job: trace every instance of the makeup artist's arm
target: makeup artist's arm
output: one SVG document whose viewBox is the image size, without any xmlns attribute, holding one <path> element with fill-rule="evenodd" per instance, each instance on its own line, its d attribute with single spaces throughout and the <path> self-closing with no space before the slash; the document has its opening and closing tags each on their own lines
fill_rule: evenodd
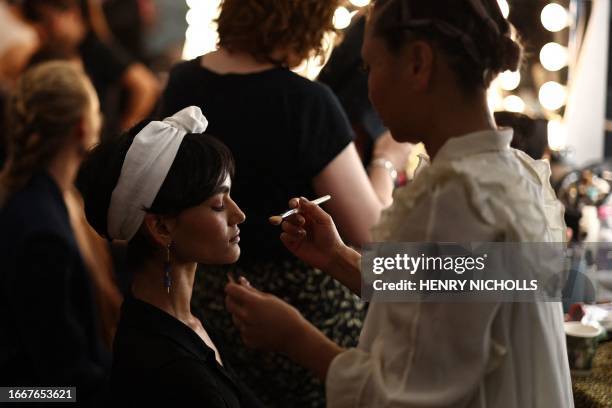
<svg viewBox="0 0 612 408">
<path fill-rule="evenodd" d="M 321 208 L 302 197 L 302 199 L 292 199 L 289 204 L 290 208 L 299 208 L 300 213 L 282 222 L 281 240 L 292 253 L 305 262 L 324 271 L 347 287 L 357 295 L 361 293 L 361 281 L 360 268 L 361 254 L 344 244 L 330 215 Z"/>
<path fill-rule="evenodd" d="M 343 237 L 352 245 L 360 246 L 371 241 L 370 229 L 378 222 L 382 210 L 391 205 L 394 183 L 387 169 L 377 166 L 371 167 L 368 174 L 364 168 L 356 150 L 354 143 L 351 143 L 326 166 L 313 180 L 313 186 L 317 195 L 331 194 L 334 198 L 324 206 L 333 217 Z M 401 144 L 394 141 L 388 132 L 377 141 L 372 157 L 388 160 L 399 170 L 405 168 L 411 145 L 405 143 Z"/>
<path fill-rule="evenodd" d="M 251 348 L 282 353 L 286 355 L 297 364 L 310 370 L 319 378 L 324 381 L 331 363 L 334 358 L 345 350 L 328 338 L 320 331 L 305 319 L 301 315 L 295 308 L 275 296 L 261 292 L 249 286 L 242 277 L 242 284 L 229 283 L 225 288 L 226 296 L 226 306 L 235 324 L 240 331 L 244 344 Z"/>
</svg>

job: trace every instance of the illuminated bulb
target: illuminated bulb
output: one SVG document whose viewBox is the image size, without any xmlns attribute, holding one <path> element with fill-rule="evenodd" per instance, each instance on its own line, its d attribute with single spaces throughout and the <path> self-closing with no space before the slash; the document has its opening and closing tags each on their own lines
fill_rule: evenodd
<svg viewBox="0 0 612 408">
<path fill-rule="evenodd" d="M 541 20 L 544 27 L 549 31 L 553 32 L 557 32 L 567 27 L 568 23 L 568 13 L 566 9 L 562 6 L 555 3 L 551 3 L 544 7 L 541 13 Z"/>
<path fill-rule="evenodd" d="M 552 150 L 561 150 L 565 148 L 567 143 L 567 129 L 564 123 L 559 119 L 555 119 L 548 122 L 547 128 L 548 138 L 548 144 Z"/>
<path fill-rule="evenodd" d="M 363 7 L 368 5 L 369 3 L 370 5 L 371 0 L 350 0 L 350 1 L 354 6 L 359 7 Z"/>
<path fill-rule="evenodd" d="M 523 100 L 518 96 L 514 95 L 510 95 L 503 99 L 503 105 L 505 110 L 512 112 L 523 113 L 526 106 Z"/>
<path fill-rule="evenodd" d="M 516 71 L 515 72 L 511 71 L 504 71 L 498 78 L 501 88 L 507 91 L 511 91 L 515 89 L 519 86 L 521 79 L 520 72 Z"/>
<path fill-rule="evenodd" d="M 499 6 L 503 16 L 505 17 L 503 18 L 508 18 L 510 10 L 507 0 L 497 0 Z"/>
<path fill-rule="evenodd" d="M 187 4 L 190 8 L 186 15 L 186 19 L 189 25 L 186 34 L 186 39 L 183 50 L 183 59 L 191 59 L 211 51 L 215 49 L 218 37 L 214 20 L 218 16 L 221 0 L 187 0 Z"/>
<path fill-rule="evenodd" d="M 558 83 L 553 81 L 551 81 L 542 85 L 539 91 L 539 100 L 542 106 L 550 111 L 554 111 L 560 108 L 565 105 L 567 95 L 565 87 Z"/>
<path fill-rule="evenodd" d="M 488 90 L 487 95 L 487 99 L 489 110 L 493 112 L 494 111 L 498 111 L 503 109 L 503 101 L 500 92 L 496 89 L 492 87 Z"/>
<path fill-rule="evenodd" d="M 545 69 L 552 71 L 557 71 L 565 67 L 568 63 L 568 52 L 567 48 L 557 43 L 551 42 L 544 45 L 540 52 L 540 60 Z"/>
<path fill-rule="evenodd" d="M 344 7 L 338 7 L 335 12 L 333 20 L 334 25 L 336 29 L 344 29 L 348 27 L 351 23 L 352 15 L 348 9 Z"/>
</svg>

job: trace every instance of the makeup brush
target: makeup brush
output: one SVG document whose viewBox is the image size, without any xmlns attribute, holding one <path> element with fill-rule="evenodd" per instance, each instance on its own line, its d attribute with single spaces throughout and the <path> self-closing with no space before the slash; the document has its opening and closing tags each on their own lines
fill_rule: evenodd
<svg viewBox="0 0 612 408">
<path fill-rule="evenodd" d="M 292 215 L 297 213 L 298 209 L 296 207 L 295 209 L 289 210 L 284 213 L 280 215 L 270 217 L 269 220 L 273 225 L 280 225 L 283 221 L 283 220 Z M 324 196 L 316 199 L 312 201 L 313 204 L 318 205 L 319 205 L 331 199 L 331 195 L 326 195 Z"/>
</svg>

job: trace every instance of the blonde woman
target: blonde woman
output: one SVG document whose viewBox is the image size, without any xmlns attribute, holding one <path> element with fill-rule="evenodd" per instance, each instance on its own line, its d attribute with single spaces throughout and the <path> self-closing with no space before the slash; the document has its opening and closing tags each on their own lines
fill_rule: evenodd
<svg viewBox="0 0 612 408">
<path fill-rule="evenodd" d="M 0 176 L 0 252 L 4 263 L 0 273 L 0 383 L 6 386 L 77 386 L 79 403 L 91 405 L 102 400 L 109 367 L 109 359 L 101 339 L 93 289 L 71 225 L 65 196 L 70 194 L 80 163 L 91 146 L 97 142 L 100 126 L 99 104 L 93 87 L 82 71 L 73 64 L 62 62 L 52 62 L 37 66 L 23 75 L 17 84 L 9 106 L 8 160 Z"/>
</svg>

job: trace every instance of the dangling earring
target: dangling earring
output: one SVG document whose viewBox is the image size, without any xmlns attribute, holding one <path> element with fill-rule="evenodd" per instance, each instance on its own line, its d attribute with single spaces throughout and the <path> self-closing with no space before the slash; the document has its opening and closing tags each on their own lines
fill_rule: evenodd
<svg viewBox="0 0 612 408">
<path fill-rule="evenodd" d="M 171 270 L 170 251 L 172 243 L 169 243 L 166 249 L 167 249 L 166 257 L 166 261 L 164 265 L 164 285 L 169 295 L 171 284 L 171 274 L 170 276 Z"/>
</svg>

